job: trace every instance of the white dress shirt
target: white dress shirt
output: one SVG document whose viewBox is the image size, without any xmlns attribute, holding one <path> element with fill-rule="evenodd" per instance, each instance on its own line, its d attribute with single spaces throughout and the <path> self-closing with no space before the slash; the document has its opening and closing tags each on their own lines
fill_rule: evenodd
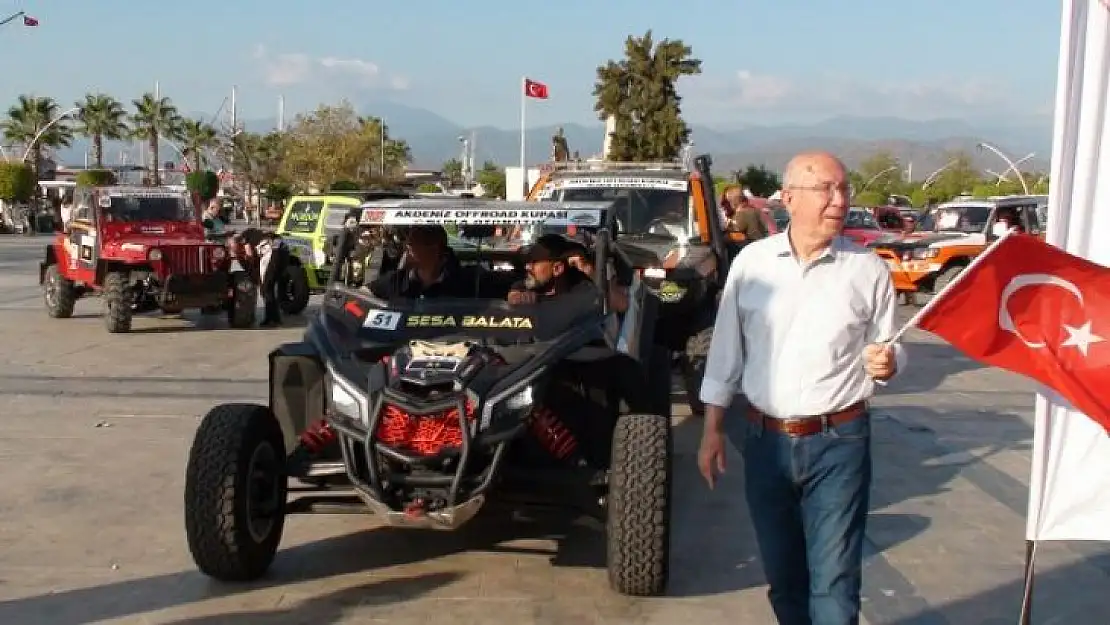
<svg viewBox="0 0 1110 625">
<path fill-rule="evenodd" d="M 728 407 L 741 391 L 752 405 L 772 417 L 783 418 L 817 415 L 838 411 L 873 396 L 875 382 L 867 375 L 862 354 L 866 344 L 888 342 L 896 331 L 896 295 L 887 266 L 877 255 L 841 236 L 820 256 L 806 263 L 795 257 L 785 231 L 747 245 L 732 262 L 720 302 L 700 397 L 706 404 Z M 904 370 L 906 357 L 901 345 L 893 345 L 898 373 Z"/>
</svg>

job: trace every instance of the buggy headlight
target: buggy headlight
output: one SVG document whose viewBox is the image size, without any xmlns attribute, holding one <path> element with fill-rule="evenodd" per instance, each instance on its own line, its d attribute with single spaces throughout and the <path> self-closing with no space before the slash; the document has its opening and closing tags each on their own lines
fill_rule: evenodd
<svg viewBox="0 0 1110 625">
<path fill-rule="evenodd" d="M 157 249 L 151 249 L 148 253 L 148 259 L 151 261 L 160 261 L 163 257 L 161 250 Z"/>
<path fill-rule="evenodd" d="M 314 250 L 312 254 L 314 263 L 318 266 L 321 266 L 327 264 L 328 260 L 327 254 L 321 250 Z"/>
<path fill-rule="evenodd" d="M 355 388 L 337 375 L 333 374 L 331 388 L 331 406 L 334 411 L 346 417 L 357 421 L 365 425 L 368 419 L 369 409 L 369 401 L 367 395 Z"/>
<path fill-rule="evenodd" d="M 649 267 L 644 269 L 643 273 L 646 278 L 657 279 L 661 279 L 666 277 L 666 270 L 660 267 Z"/>
<path fill-rule="evenodd" d="M 511 411 L 521 411 L 529 409 L 534 405 L 534 393 L 532 385 L 528 385 L 520 391 L 506 399 L 504 402 L 504 409 Z"/>
<path fill-rule="evenodd" d="M 226 250 L 222 247 L 216 247 L 212 249 L 212 255 L 213 259 L 218 260 L 223 260 L 226 256 Z"/>
<path fill-rule="evenodd" d="M 939 250 L 935 248 L 918 248 L 913 250 L 912 254 L 912 258 L 918 260 L 924 260 L 934 258 L 938 256 Z"/>
</svg>

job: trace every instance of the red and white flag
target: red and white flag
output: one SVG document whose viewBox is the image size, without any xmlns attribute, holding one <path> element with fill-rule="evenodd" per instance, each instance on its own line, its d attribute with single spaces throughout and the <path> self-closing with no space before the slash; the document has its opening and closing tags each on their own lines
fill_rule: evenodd
<svg viewBox="0 0 1110 625">
<path fill-rule="evenodd" d="M 39 24 L 39 20 L 33 17 L 24 15 L 23 20 L 24 26 L 31 27 L 37 27 Z"/>
<path fill-rule="evenodd" d="M 548 99 L 549 95 L 548 86 L 544 83 L 525 78 L 524 83 L 524 95 L 531 98 L 540 99 Z"/>
<path fill-rule="evenodd" d="M 1107 113 L 1106 59 L 1110 57 L 1110 11 L 1105 0 L 1062 0 L 1061 29 L 1050 180 L 1047 241 L 1070 253 L 1110 267 L 1110 155 L 1102 147 L 1110 129 L 1110 117 Z M 1035 413 L 1029 505 L 1026 534 L 1027 540 L 1110 540 L 1110 440 L 1101 426 L 1051 397 L 1039 396 Z M 1105 346 L 1105 342 L 1092 345 L 1090 352 Z M 1103 396 L 1110 392 L 1104 385 Z"/>
<path fill-rule="evenodd" d="M 1029 377 L 1048 387 L 1110 432 L 1110 352 L 1110 269 L 1063 251 L 1032 236 L 1016 234 L 1004 238 L 958 277 L 951 287 L 941 292 L 916 321 L 916 326 L 942 338 L 973 359 Z"/>
</svg>

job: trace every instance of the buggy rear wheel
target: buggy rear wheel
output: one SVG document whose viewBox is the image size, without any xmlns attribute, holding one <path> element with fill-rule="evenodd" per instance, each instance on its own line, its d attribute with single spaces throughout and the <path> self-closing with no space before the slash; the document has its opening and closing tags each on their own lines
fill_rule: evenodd
<svg viewBox="0 0 1110 625">
<path fill-rule="evenodd" d="M 669 420 L 657 415 L 626 415 L 619 418 L 613 433 L 611 469 L 609 483 L 607 518 L 607 564 L 610 586 L 621 594 L 637 596 L 656 596 L 664 593 L 669 573 L 671 494 L 672 483 L 671 466 L 672 433 Z"/>
<path fill-rule="evenodd" d="M 248 581 L 260 578 L 272 564 L 283 532 L 287 491 L 285 468 L 286 454 L 280 425 L 267 407 L 253 404 L 227 404 L 216 406 L 205 416 L 198 429 L 191 448 L 187 467 L 184 500 L 186 536 L 195 563 L 204 574 L 223 581 Z"/>
<path fill-rule="evenodd" d="M 72 316 L 77 298 L 76 288 L 73 282 L 64 278 L 56 264 L 51 264 L 46 270 L 43 285 L 44 302 L 49 316 L 53 318 L 68 318 Z"/>
</svg>

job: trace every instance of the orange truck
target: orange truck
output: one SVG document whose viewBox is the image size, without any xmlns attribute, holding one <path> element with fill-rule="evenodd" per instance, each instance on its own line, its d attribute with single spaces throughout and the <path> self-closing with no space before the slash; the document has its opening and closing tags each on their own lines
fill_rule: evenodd
<svg viewBox="0 0 1110 625">
<path fill-rule="evenodd" d="M 939 205 L 920 222 L 914 235 L 898 240 L 881 240 L 868 245 L 888 263 L 896 291 L 911 303 L 921 305 L 956 278 L 969 263 L 1003 232 L 1015 226 L 1019 231 L 1043 237 L 1043 226 L 1038 215 L 1039 198 L 1031 196 L 1001 196 L 980 200 L 960 200 Z"/>
</svg>

